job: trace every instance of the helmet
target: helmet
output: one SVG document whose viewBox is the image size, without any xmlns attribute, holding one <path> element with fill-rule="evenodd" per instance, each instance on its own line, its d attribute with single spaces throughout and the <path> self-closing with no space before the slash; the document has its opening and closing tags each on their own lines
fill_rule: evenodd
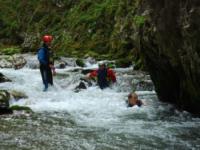
<svg viewBox="0 0 200 150">
<path fill-rule="evenodd" d="M 43 36 L 43 42 L 46 43 L 51 43 L 53 39 L 54 38 L 50 35 L 47 35 Z"/>
</svg>

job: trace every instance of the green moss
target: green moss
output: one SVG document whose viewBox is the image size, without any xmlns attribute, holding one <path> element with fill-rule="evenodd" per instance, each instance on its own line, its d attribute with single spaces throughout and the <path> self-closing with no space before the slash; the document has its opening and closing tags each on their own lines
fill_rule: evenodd
<svg viewBox="0 0 200 150">
<path fill-rule="evenodd" d="M 14 105 L 10 107 L 11 110 L 16 111 L 25 111 L 27 113 L 33 113 L 32 109 L 28 107 L 24 106 L 22 106 Z"/>
</svg>

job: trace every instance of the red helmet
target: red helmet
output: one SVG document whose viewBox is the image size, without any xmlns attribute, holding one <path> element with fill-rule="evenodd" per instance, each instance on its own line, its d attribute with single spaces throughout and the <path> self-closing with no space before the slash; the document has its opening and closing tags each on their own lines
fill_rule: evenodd
<svg viewBox="0 0 200 150">
<path fill-rule="evenodd" d="M 53 39 L 54 38 L 50 35 L 47 35 L 43 36 L 43 42 L 46 43 L 51 43 Z"/>
</svg>

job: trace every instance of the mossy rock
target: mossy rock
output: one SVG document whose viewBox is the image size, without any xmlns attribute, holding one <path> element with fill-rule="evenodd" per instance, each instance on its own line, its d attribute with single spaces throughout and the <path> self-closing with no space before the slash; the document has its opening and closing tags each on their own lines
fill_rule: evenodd
<svg viewBox="0 0 200 150">
<path fill-rule="evenodd" d="M 11 114 L 12 112 L 12 111 L 9 107 L 9 105 L 10 95 L 8 91 L 4 90 L 0 90 L 0 115 L 7 114 Z"/>
<path fill-rule="evenodd" d="M 8 91 L 4 90 L 0 90 L 0 110 L 1 108 L 5 108 L 9 107 L 9 105 L 10 95 Z"/>
<path fill-rule="evenodd" d="M 76 62 L 77 65 L 81 67 L 84 67 L 85 65 L 82 59 L 77 59 Z"/>
<path fill-rule="evenodd" d="M 125 58 L 126 59 L 120 59 L 116 60 L 116 67 L 125 68 L 130 67 L 132 65 L 132 61 Z"/>
<path fill-rule="evenodd" d="M 13 111 L 25 111 L 27 113 L 33 113 L 32 109 L 26 106 L 24 106 L 14 105 L 9 108 Z"/>
</svg>

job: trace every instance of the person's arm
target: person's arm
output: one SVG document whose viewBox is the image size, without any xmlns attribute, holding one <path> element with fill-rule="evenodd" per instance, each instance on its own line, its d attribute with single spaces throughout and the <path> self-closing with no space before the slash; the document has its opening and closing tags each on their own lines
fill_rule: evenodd
<svg viewBox="0 0 200 150">
<path fill-rule="evenodd" d="M 117 82 L 116 81 L 116 76 L 113 70 L 109 69 L 108 70 L 108 77 L 111 81 L 112 80 L 113 83 Z"/>
<path fill-rule="evenodd" d="M 89 74 L 89 78 L 93 78 L 97 77 L 97 70 L 95 70 L 90 73 Z"/>
</svg>

